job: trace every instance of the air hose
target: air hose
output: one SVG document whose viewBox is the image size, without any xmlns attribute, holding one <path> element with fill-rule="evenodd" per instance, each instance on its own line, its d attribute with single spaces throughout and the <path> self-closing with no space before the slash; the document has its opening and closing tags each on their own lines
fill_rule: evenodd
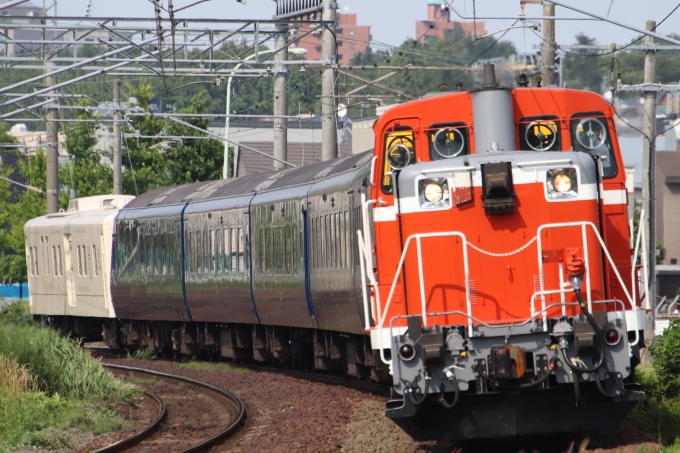
<svg viewBox="0 0 680 453">
<path fill-rule="evenodd" d="M 526 383 L 520 384 L 518 389 L 526 389 L 534 387 L 541 384 L 546 381 L 547 381 L 551 374 L 555 366 L 556 358 L 552 358 L 550 362 L 551 367 L 549 369 L 542 377 L 533 381 Z"/>
<path fill-rule="evenodd" d="M 406 385 L 405 393 L 408 393 L 409 400 L 415 405 L 419 405 L 426 399 L 428 392 L 430 382 L 431 378 L 428 370 L 426 369 L 424 373 L 425 379 L 425 390 L 420 398 L 414 397 L 415 389 L 419 389 L 417 382 L 420 378 L 420 375 L 417 376 L 413 383 L 407 382 L 409 381 L 404 381 Z"/>
<path fill-rule="evenodd" d="M 601 383 L 599 370 L 604 362 L 604 335 L 602 330 L 588 310 L 581 294 L 581 275 L 572 275 L 570 279 L 580 307 L 583 313 L 596 334 L 598 343 L 598 362 L 591 368 L 579 368 L 572 363 L 568 356 L 566 347 L 562 349 L 562 353 L 568 366 L 578 373 L 595 373 L 595 379 L 598 391 L 603 395 L 609 398 L 615 398 L 621 395 L 619 392 L 612 394 L 608 393 L 604 388 Z M 578 381 L 579 377 L 575 373 L 574 378 L 574 384 L 577 402 L 577 406 L 580 401 L 580 391 Z"/>
<path fill-rule="evenodd" d="M 508 390 L 523 390 L 531 388 L 539 385 L 547 381 L 552 373 L 555 367 L 558 360 L 555 356 L 550 360 L 550 364 L 547 372 L 541 377 L 530 382 L 524 383 L 518 385 L 512 386 L 504 386 L 503 389 Z M 498 388 L 500 387 L 498 383 L 494 383 L 494 387 Z"/>
<path fill-rule="evenodd" d="M 568 356 L 567 348 L 562 348 L 562 353 L 566 363 L 572 370 L 582 373 L 592 373 L 597 371 L 604 364 L 604 336 L 602 330 L 588 310 L 581 294 L 581 274 L 570 276 L 571 283 L 578 301 L 579 307 L 596 334 L 598 346 L 598 362 L 591 368 L 580 368 L 574 365 Z"/>
<path fill-rule="evenodd" d="M 599 373 L 596 373 L 595 376 L 596 384 L 599 392 L 605 396 L 609 398 L 615 398 L 621 396 L 621 393 L 617 391 L 617 392 L 612 394 L 607 392 L 604 388 L 601 382 Z"/>
<path fill-rule="evenodd" d="M 444 370 L 446 378 L 453 384 L 454 388 L 454 400 L 450 403 L 446 401 L 445 394 L 445 386 L 443 382 L 441 385 L 440 390 L 440 394 L 438 400 L 445 408 L 450 409 L 454 407 L 458 403 L 460 395 L 460 391 L 453 370 L 453 366 L 448 367 Z"/>
</svg>

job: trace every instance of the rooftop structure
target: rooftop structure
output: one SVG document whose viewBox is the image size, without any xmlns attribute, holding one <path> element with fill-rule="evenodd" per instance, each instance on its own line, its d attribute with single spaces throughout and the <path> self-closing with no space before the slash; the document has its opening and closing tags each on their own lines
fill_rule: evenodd
<svg viewBox="0 0 680 453">
<path fill-rule="evenodd" d="M 448 34 L 452 33 L 454 29 L 459 28 L 467 35 L 486 35 L 485 22 L 464 22 L 452 21 L 450 17 L 450 12 L 445 10 L 447 3 L 443 0 L 427 0 L 427 20 L 416 21 L 416 26 L 415 35 L 423 42 L 436 38 L 442 40 L 446 39 Z"/>
</svg>

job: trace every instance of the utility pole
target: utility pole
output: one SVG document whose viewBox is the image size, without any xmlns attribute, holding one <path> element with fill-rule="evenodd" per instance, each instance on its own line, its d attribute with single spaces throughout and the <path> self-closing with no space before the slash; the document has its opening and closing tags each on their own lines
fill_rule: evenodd
<svg viewBox="0 0 680 453">
<path fill-rule="evenodd" d="M 58 149 L 58 130 L 56 102 L 56 91 L 52 90 L 47 93 L 54 96 L 54 101 L 47 105 L 46 121 L 46 136 L 47 140 L 46 163 L 46 177 L 47 213 L 52 214 L 58 212 Z M 56 84 L 54 76 L 50 76 L 45 79 L 45 84 L 48 89 Z"/>
<path fill-rule="evenodd" d="M 642 193 L 642 207 L 646 213 L 645 224 L 638 227 L 645 228 L 645 236 L 648 240 L 649 286 L 649 292 L 646 296 L 653 313 L 655 309 L 656 280 L 655 267 L 656 263 L 655 198 L 655 139 L 656 135 L 655 120 L 656 90 L 645 91 L 643 123 L 643 170 Z M 644 84 L 653 84 L 655 77 L 655 51 L 654 40 L 652 36 L 646 35 L 644 42 L 647 47 L 644 65 Z M 646 22 L 646 30 L 654 31 L 656 27 L 656 21 L 650 20 Z"/>
<path fill-rule="evenodd" d="M 321 99 L 322 115 L 322 160 L 326 161 L 337 157 L 336 97 L 337 91 L 334 81 L 335 71 L 333 67 L 329 67 L 323 71 L 322 78 L 322 95 Z M 322 59 L 333 65 L 337 64 L 337 49 L 335 39 L 336 26 L 335 25 L 337 18 L 336 10 L 337 4 L 324 2 L 322 12 L 322 20 L 332 22 L 332 26 L 324 27 L 322 37 Z"/>
<path fill-rule="evenodd" d="M 120 100 L 120 85 L 121 83 L 119 79 L 114 79 L 113 96 L 114 118 L 113 128 L 114 142 L 113 165 L 114 174 L 113 175 L 113 195 L 122 195 L 122 165 L 121 142 L 121 123 Z"/>
<path fill-rule="evenodd" d="M 555 85 L 555 20 L 543 20 L 543 37 L 542 60 L 543 65 L 542 72 L 544 86 Z M 543 9 L 544 17 L 555 17 L 555 5 L 548 1 L 543 1 Z"/>
<path fill-rule="evenodd" d="M 288 60 L 288 50 L 287 46 L 288 36 L 288 24 L 277 24 L 276 28 L 278 32 L 275 39 L 275 53 L 274 58 L 275 62 L 274 67 L 277 72 L 274 74 L 274 106 L 273 111 L 276 116 L 274 119 L 274 134 L 273 153 L 275 157 L 283 161 L 287 161 L 287 118 L 282 118 L 288 115 L 288 105 L 287 82 L 288 78 L 287 69 L 283 63 Z M 284 164 L 278 161 L 274 160 L 274 169 L 279 170 L 285 168 Z"/>
</svg>

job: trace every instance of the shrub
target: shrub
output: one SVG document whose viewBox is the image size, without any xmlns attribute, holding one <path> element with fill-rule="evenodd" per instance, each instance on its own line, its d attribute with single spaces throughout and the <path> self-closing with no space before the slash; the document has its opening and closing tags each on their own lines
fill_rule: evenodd
<svg viewBox="0 0 680 453">
<path fill-rule="evenodd" d="M 659 389 L 662 393 L 664 397 L 680 396 L 680 319 L 672 319 L 669 326 L 664 332 L 664 336 L 657 337 L 656 344 L 650 345 L 650 353 L 654 358 L 653 366 L 658 378 Z"/>
<path fill-rule="evenodd" d="M 14 324 L 22 322 L 27 322 L 31 320 L 30 310 L 27 301 L 18 301 L 4 307 L 0 312 L 0 324 Z"/>
</svg>

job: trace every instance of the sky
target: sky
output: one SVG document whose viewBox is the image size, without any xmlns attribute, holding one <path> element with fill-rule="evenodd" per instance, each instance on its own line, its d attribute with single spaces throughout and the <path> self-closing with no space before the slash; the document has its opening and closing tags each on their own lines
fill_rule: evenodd
<svg viewBox="0 0 680 453">
<path fill-rule="evenodd" d="M 415 21 L 427 19 L 427 0 L 340 0 L 341 12 L 357 13 L 359 25 L 371 25 L 373 40 L 396 46 L 415 34 Z M 661 20 L 678 5 L 678 0 L 561 0 L 572 6 L 586 11 L 605 16 L 612 20 L 628 25 L 644 29 L 646 20 Z M 271 0 L 247 0 L 246 6 L 234 0 L 212 0 L 185 10 L 180 16 L 190 18 L 271 19 L 275 11 L 275 2 Z M 605 22 L 576 20 L 559 20 L 556 24 L 556 40 L 559 45 L 573 44 L 575 35 L 581 31 L 596 39 L 599 44 L 619 43 L 624 45 L 640 35 L 636 32 Z M 519 0 L 475 0 L 476 16 L 486 23 L 486 30 L 491 33 L 513 25 L 520 10 Z M 153 17 L 153 6 L 149 0 L 92 0 L 92 16 L 143 17 Z M 541 40 L 531 31 L 523 29 L 511 29 L 502 39 L 513 41 L 520 53 L 532 53 Z M 59 0 L 58 11 L 60 16 L 84 14 L 88 0 Z M 471 21 L 473 14 L 473 0 L 449 0 L 457 12 L 470 19 L 458 18 L 455 12 L 451 12 L 452 20 Z M 680 8 L 656 30 L 662 34 L 680 31 Z M 557 6 L 555 15 L 559 18 L 585 18 L 582 14 Z M 526 5 L 526 17 L 542 17 L 542 7 L 538 5 Z M 191 4 L 197 0 L 174 0 L 175 8 Z M 41 0 L 32 0 L 36 4 L 41 4 Z M 537 23 L 528 19 L 526 23 Z"/>
</svg>

